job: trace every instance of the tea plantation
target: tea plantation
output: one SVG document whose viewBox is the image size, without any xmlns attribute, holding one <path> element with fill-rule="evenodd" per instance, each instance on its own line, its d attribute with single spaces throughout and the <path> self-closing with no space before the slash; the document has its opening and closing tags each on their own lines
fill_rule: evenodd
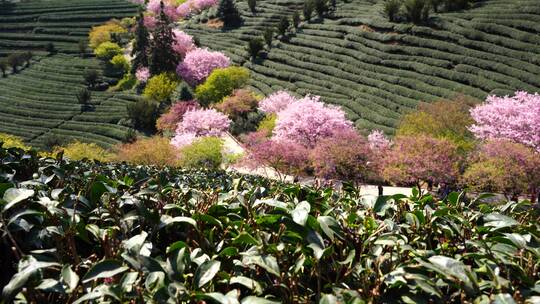
<svg viewBox="0 0 540 304">
<path fill-rule="evenodd" d="M 29 67 L 24 68 L 17 73 L 8 73 L 7 77 L 0 78 L 0 131 L 20 136 L 32 146 L 43 147 L 50 136 L 60 138 L 64 141 L 78 140 L 94 142 L 105 147 L 109 147 L 123 140 L 128 132 L 128 127 L 123 126 L 122 122 L 127 117 L 126 106 L 139 98 L 135 95 L 98 91 L 91 91 L 92 97 L 89 105 L 83 106 L 79 103 L 76 96 L 79 91 L 86 87 L 83 75 L 88 70 L 96 70 L 103 81 L 113 83 L 118 80 L 103 76 L 104 64 L 91 56 L 90 51 L 82 59 L 79 53 L 79 40 L 86 40 L 91 27 L 113 18 L 133 16 L 137 10 L 135 6 L 126 1 L 103 1 L 99 0 L 85 1 L 80 0 L 72 1 L 55 0 L 53 1 L 29 1 L 0 4 L 0 57 L 17 52 L 30 51 L 35 55 Z M 47 45 L 53 43 L 55 52 L 46 51 Z"/>
<path fill-rule="evenodd" d="M 341 105 L 360 128 L 380 129 L 392 134 L 401 114 L 414 108 L 419 101 L 432 101 L 461 94 L 483 99 L 489 94 L 509 94 L 518 89 L 533 92 L 540 90 L 540 8 L 538 0 L 497 0 L 477 2 L 471 9 L 431 15 L 428 26 L 416 26 L 409 23 L 391 23 L 382 15 L 383 1 L 354 0 L 337 2 L 337 10 L 329 17 L 322 20 L 313 17 L 311 22 L 304 22 L 284 40 L 274 39 L 273 45 L 265 60 L 251 62 L 245 46 L 252 37 L 262 37 L 266 28 L 275 27 L 283 15 L 291 16 L 296 10 L 301 14 L 304 1 L 300 0 L 257 1 L 257 13 L 251 14 L 246 1 L 238 1 L 237 5 L 244 19 L 243 27 L 225 31 L 207 26 L 205 22 L 213 17 L 212 13 L 200 16 L 185 26 L 188 32 L 198 37 L 204 46 L 225 51 L 236 63 L 244 65 L 252 71 L 252 88 L 264 94 L 280 89 L 287 89 L 302 95 L 309 93 L 323 96 L 323 101 Z"/>
</svg>

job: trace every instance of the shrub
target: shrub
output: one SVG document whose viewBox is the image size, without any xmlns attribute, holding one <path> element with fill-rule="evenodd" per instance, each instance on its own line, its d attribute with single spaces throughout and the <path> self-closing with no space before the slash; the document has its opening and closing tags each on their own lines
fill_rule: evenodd
<svg viewBox="0 0 540 304">
<path fill-rule="evenodd" d="M 172 73 L 163 73 L 154 76 L 149 79 L 143 92 L 143 94 L 146 98 L 161 102 L 169 100 L 174 91 L 179 83 L 176 76 Z"/>
<path fill-rule="evenodd" d="M 383 5 L 383 11 L 384 15 L 388 18 L 390 22 L 395 22 L 397 21 L 397 17 L 402 5 L 402 0 L 386 0 Z"/>
<path fill-rule="evenodd" d="M 132 121 L 135 127 L 141 129 L 151 131 L 155 130 L 155 125 L 156 121 L 159 111 L 159 105 L 154 101 L 147 100 L 141 99 L 132 104 L 128 105 L 127 108 L 128 115 Z"/>
<path fill-rule="evenodd" d="M 119 80 L 117 84 L 110 90 L 114 91 L 120 91 L 129 90 L 133 88 L 137 83 L 137 79 L 134 75 L 130 73 L 125 73 L 127 74 L 124 74 L 123 78 Z"/>
<path fill-rule="evenodd" d="M 309 148 L 314 147 L 319 140 L 332 136 L 337 132 L 348 129 L 352 129 L 352 123 L 346 119 L 345 112 L 338 107 L 325 104 L 319 101 L 320 97 L 308 95 L 290 105 L 282 111 L 278 112 L 274 134 L 274 138 L 278 141 L 291 141 Z"/>
<path fill-rule="evenodd" d="M 117 55 L 121 55 L 123 52 L 122 48 L 117 44 L 112 42 L 105 42 L 101 44 L 96 48 L 95 47 L 94 53 L 98 58 L 104 60 L 109 61 L 114 57 Z"/>
<path fill-rule="evenodd" d="M 314 6 L 315 11 L 316 11 L 319 18 L 322 18 L 327 11 L 328 11 L 327 0 L 313 0 Z"/>
<path fill-rule="evenodd" d="M 46 151 L 53 151 L 55 147 L 57 147 L 61 146 L 66 143 L 66 139 L 65 138 L 55 134 L 50 134 L 45 137 L 43 145 L 44 145 Z"/>
<path fill-rule="evenodd" d="M 7 58 L 7 62 L 10 66 L 12 69 L 12 73 L 17 73 L 17 68 L 23 64 L 23 60 L 20 53 L 12 53 L 14 54 L 10 54 Z"/>
<path fill-rule="evenodd" d="M 206 49 L 196 49 L 187 53 L 182 63 L 179 64 L 177 68 L 177 73 L 187 82 L 191 85 L 194 86 L 203 82 L 215 69 L 228 67 L 230 64 L 230 59 L 221 52 L 213 52 Z"/>
<path fill-rule="evenodd" d="M 25 63 L 25 67 L 29 67 L 30 65 L 31 60 L 33 57 L 33 53 L 29 51 L 27 51 L 20 54 L 21 66 L 24 62 Z"/>
<path fill-rule="evenodd" d="M 354 130 L 345 130 L 336 133 L 331 137 L 320 140 L 310 153 L 310 159 L 314 172 L 315 176 L 325 179 L 335 179 L 353 182 L 367 182 L 375 172 L 372 162 L 372 151 L 366 139 L 361 136 Z"/>
<path fill-rule="evenodd" d="M 257 107 L 258 103 L 257 99 L 252 92 L 248 90 L 241 89 L 239 90 L 235 90 L 232 95 L 224 98 L 223 101 L 213 106 L 220 111 L 226 114 L 233 119 L 246 113 L 254 111 Z"/>
<path fill-rule="evenodd" d="M 185 113 L 189 111 L 199 109 L 200 107 L 197 101 L 180 101 L 171 105 L 168 111 L 159 118 L 156 125 L 157 129 L 162 132 L 173 132 L 176 130 L 178 123 L 180 123 Z"/>
<path fill-rule="evenodd" d="M 116 159 L 120 161 L 125 161 L 134 164 L 164 166 L 178 166 L 178 150 L 170 144 L 169 139 L 159 136 L 154 136 L 152 137 L 139 139 L 133 143 L 125 144 L 119 146 L 117 156 L 116 154 Z"/>
<path fill-rule="evenodd" d="M 248 45 L 248 51 L 253 61 L 258 57 L 260 52 L 264 49 L 264 42 L 259 38 L 253 38 L 249 40 Z"/>
<path fill-rule="evenodd" d="M 64 156 L 71 160 L 76 160 L 89 159 L 104 162 L 112 160 L 115 157 L 112 153 L 106 150 L 94 143 L 85 143 L 76 141 L 64 146 L 55 148 L 52 154 L 56 154 L 62 151 Z"/>
<path fill-rule="evenodd" d="M 225 97 L 231 94 L 236 89 L 243 87 L 249 79 L 249 71 L 245 68 L 233 66 L 234 67 L 223 68 L 219 68 L 213 71 L 204 83 L 196 88 L 195 95 L 197 100 L 203 105 L 207 105 L 221 101 Z"/>
<path fill-rule="evenodd" d="M 522 144 L 512 142 L 508 140 L 497 139 L 489 141 L 481 146 L 478 152 L 472 155 L 469 160 L 470 165 L 467 168 L 462 179 L 463 183 L 467 185 L 473 190 L 478 191 L 501 192 L 514 199 L 523 194 L 529 194 L 534 202 L 538 193 L 540 182 L 540 154 L 536 153 L 535 150 Z"/>
<path fill-rule="evenodd" d="M 259 102 L 259 110 L 266 113 L 277 113 L 283 110 L 296 101 L 298 100 L 287 91 L 278 91 L 273 93 Z"/>
<path fill-rule="evenodd" d="M 22 149 L 26 151 L 31 149 L 31 147 L 25 144 L 21 138 L 13 135 L 2 133 L 0 133 L 0 142 L 2 143 L 1 147 L 6 148 L 17 148 Z"/>
<path fill-rule="evenodd" d="M 526 92 L 516 92 L 514 96 L 497 97 L 496 95 L 488 96 L 485 103 L 476 107 L 471 110 L 471 115 L 475 122 L 470 129 L 479 139 L 507 139 L 530 146 L 540 151 L 540 94 L 530 94 Z"/>
<path fill-rule="evenodd" d="M 56 53 L 56 49 L 54 43 L 50 42 L 48 42 L 45 47 L 45 50 L 50 54 L 54 54 Z"/>
<path fill-rule="evenodd" d="M 111 42 L 111 33 L 124 33 L 128 31 L 116 20 L 112 20 L 104 24 L 93 27 L 89 33 L 89 44 L 92 49 L 95 49 L 105 42 Z"/>
<path fill-rule="evenodd" d="M 265 118 L 261 120 L 257 129 L 257 131 L 262 133 L 263 134 L 267 137 L 271 136 L 276 124 L 276 120 L 277 116 L 276 114 L 268 114 L 264 117 Z"/>
<path fill-rule="evenodd" d="M 123 54 L 118 54 L 120 55 L 115 55 L 110 61 L 111 65 L 117 70 L 121 71 L 125 73 L 129 71 L 130 69 L 130 65 L 128 61 Z"/>
<path fill-rule="evenodd" d="M 180 149 L 179 155 L 179 163 L 181 167 L 190 168 L 199 168 L 218 169 L 221 165 L 223 158 L 222 154 L 223 142 L 220 138 L 214 137 L 204 137 L 196 140 L 191 144 Z"/>
<path fill-rule="evenodd" d="M 225 27 L 232 27 L 240 25 L 242 23 L 242 19 L 234 1 L 235 0 L 220 0 L 219 6 L 217 11 L 217 15 L 223 22 Z"/>
<path fill-rule="evenodd" d="M 77 92 L 76 97 L 78 101 L 78 103 L 84 106 L 90 103 L 92 97 L 91 93 L 88 89 L 84 88 Z"/>
<path fill-rule="evenodd" d="M 419 187 L 421 182 L 426 182 L 430 185 L 441 183 L 451 184 L 457 180 L 459 173 L 459 165 L 460 159 L 457 148 L 451 141 L 444 139 L 439 139 L 423 135 L 415 136 L 402 136 L 396 137 L 393 145 L 384 158 L 383 170 L 382 174 L 385 179 L 396 184 L 409 185 L 415 185 Z"/>
<path fill-rule="evenodd" d="M 85 83 L 90 87 L 94 87 L 97 83 L 99 76 L 97 70 L 93 69 L 85 69 L 83 76 Z"/>
</svg>

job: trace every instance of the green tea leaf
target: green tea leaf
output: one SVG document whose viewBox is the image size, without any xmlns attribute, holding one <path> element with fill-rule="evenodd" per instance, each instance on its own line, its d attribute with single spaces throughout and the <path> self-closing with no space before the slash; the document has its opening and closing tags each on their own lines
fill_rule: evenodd
<svg viewBox="0 0 540 304">
<path fill-rule="evenodd" d="M 129 268 L 122 265 L 119 261 L 115 260 L 104 260 L 92 266 L 83 278 L 82 282 L 85 283 L 98 279 L 103 278 L 110 278 L 114 276 L 123 272 L 127 271 Z"/>
<path fill-rule="evenodd" d="M 205 285 L 212 280 L 219 270 L 221 265 L 221 262 L 214 260 L 209 260 L 200 265 L 197 269 L 195 274 L 194 281 L 194 285 L 198 288 L 200 288 Z"/>
</svg>

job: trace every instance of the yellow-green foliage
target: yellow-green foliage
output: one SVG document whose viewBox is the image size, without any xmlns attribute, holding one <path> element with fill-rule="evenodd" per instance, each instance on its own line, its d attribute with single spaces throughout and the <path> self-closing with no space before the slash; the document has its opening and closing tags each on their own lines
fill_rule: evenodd
<svg viewBox="0 0 540 304">
<path fill-rule="evenodd" d="M 225 97 L 231 94 L 234 90 L 242 87 L 246 84 L 250 77 L 249 72 L 247 69 L 240 67 L 233 66 L 225 68 L 215 69 L 206 80 L 203 84 L 199 85 L 196 89 L 195 96 L 203 105 L 207 105 L 221 101 Z"/>
<path fill-rule="evenodd" d="M 105 42 L 101 44 L 94 50 L 94 54 L 99 58 L 105 60 L 110 60 L 114 57 L 118 55 L 121 55 L 123 52 L 122 48 L 117 44 L 112 42 Z"/>
<path fill-rule="evenodd" d="M 16 136 L 8 134 L 2 133 L 0 133 L 0 140 L 3 144 L 2 146 L 5 148 L 19 148 L 25 150 L 29 150 L 32 148 L 31 147 L 25 144 L 22 139 Z"/>
<path fill-rule="evenodd" d="M 93 27 L 89 33 L 89 45 L 93 50 L 102 44 L 102 43 L 111 41 L 111 33 L 124 33 L 128 31 L 123 27 L 119 21 L 115 20 L 111 20 L 105 24 Z"/>
<path fill-rule="evenodd" d="M 121 70 L 125 72 L 129 71 L 130 67 L 130 65 L 128 61 L 123 54 L 117 54 L 119 55 L 115 55 L 110 61 L 110 62 L 113 66 L 116 69 Z"/>
<path fill-rule="evenodd" d="M 149 79 L 145 88 L 143 92 L 143 96 L 156 101 L 160 102 L 169 99 L 175 90 L 179 83 L 178 79 L 176 75 L 172 73 L 161 73 L 161 74 L 154 76 Z"/>
<path fill-rule="evenodd" d="M 110 91 L 122 91 L 132 89 L 135 85 L 137 81 L 136 77 L 132 74 L 131 73 L 127 73 L 125 74 L 124 74 L 123 78 L 119 80 L 119 81 L 114 87 L 110 88 Z"/>
<path fill-rule="evenodd" d="M 192 144 L 182 148 L 180 151 L 180 160 L 179 162 L 180 166 L 188 168 L 210 168 L 215 169 L 219 168 L 223 161 L 222 150 L 223 142 L 220 138 L 214 137 L 204 137 L 197 140 Z"/>
<path fill-rule="evenodd" d="M 161 136 L 155 136 L 153 137 L 140 139 L 133 143 L 120 146 L 115 160 L 124 161 L 134 164 L 165 166 L 176 166 L 178 163 L 178 151 L 175 147 L 171 145 L 169 139 Z"/>
<path fill-rule="evenodd" d="M 114 155 L 110 152 L 106 150 L 94 143 L 85 143 L 76 141 L 64 146 L 55 148 L 53 154 L 56 154 L 63 150 L 64 156 L 72 160 L 76 160 L 87 159 L 95 160 L 103 162 L 110 161 Z"/>
<path fill-rule="evenodd" d="M 270 114 L 265 117 L 259 124 L 257 131 L 262 132 L 264 132 L 265 135 L 269 137 L 271 136 L 274 128 L 275 128 L 277 115 L 275 114 Z"/>
</svg>

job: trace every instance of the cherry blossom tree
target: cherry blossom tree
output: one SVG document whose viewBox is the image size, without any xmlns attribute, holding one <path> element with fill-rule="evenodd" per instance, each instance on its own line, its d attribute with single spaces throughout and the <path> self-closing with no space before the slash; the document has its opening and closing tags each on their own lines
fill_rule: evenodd
<svg viewBox="0 0 540 304">
<path fill-rule="evenodd" d="M 330 137 L 337 132 L 344 130 L 353 130 L 352 123 L 346 119 L 345 112 L 336 106 L 327 105 L 319 101 L 320 97 L 309 95 L 291 104 L 283 110 L 278 113 L 275 127 L 273 131 L 273 138 L 277 141 L 287 141 L 297 143 L 309 148 L 313 148 L 319 140 Z"/>
<path fill-rule="evenodd" d="M 186 55 L 183 61 L 178 65 L 177 70 L 178 75 L 191 85 L 194 86 L 201 83 L 210 75 L 212 71 L 218 68 L 224 68 L 230 66 L 230 60 L 227 56 L 220 52 L 214 52 L 204 48 L 199 48 L 189 51 Z"/>
<path fill-rule="evenodd" d="M 200 108 L 199 103 L 193 100 L 191 101 L 180 101 L 173 104 L 167 112 L 160 117 L 157 121 L 157 129 L 163 132 L 166 131 L 174 132 L 176 130 L 177 126 L 182 120 L 185 113 L 189 111 L 195 110 Z"/>
<path fill-rule="evenodd" d="M 310 153 L 310 160 L 316 176 L 326 179 L 336 179 L 353 182 L 363 182 L 367 181 L 373 176 L 375 172 L 372 160 L 372 151 L 367 140 L 355 131 L 346 129 L 336 133 L 331 137 L 325 138 L 319 141 Z"/>
<path fill-rule="evenodd" d="M 530 147 L 504 139 L 493 139 L 483 144 L 476 153 L 469 158 L 469 165 L 464 173 L 462 182 L 477 191 L 501 192 L 515 200 L 520 195 L 529 194 L 533 202 L 536 198 L 540 185 L 540 154 Z"/>
<path fill-rule="evenodd" d="M 135 75 L 138 81 L 142 82 L 143 83 L 147 82 L 151 75 L 149 69 L 146 67 L 141 67 L 143 68 L 139 68 L 136 72 Z"/>
<path fill-rule="evenodd" d="M 494 96 L 488 96 L 485 103 L 476 107 L 471 110 L 471 115 L 476 123 L 469 129 L 480 139 L 506 139 L 532 147 L 540 152 L 540 97 L 539 93 L 531 94 L 521 91 L 517 91 L 514 96 L 506 96 L 502 97 Z"/>
<path fill-rule="evenodd" d="M 424 135 L 418 135 L 414 136 L 402 136 L 396 137 L 392 146 L 385 156 L 384 155 L 382 174 L 385 179 L 396 184 L 413 185 L 420 187 L 421 182 L 426 182 L 430 185 L 441 183 L 445 183 L 450 184 L 455 182 L 459 175 L 459 167 L 460 159 L 457 147 L 454 143 L 446 139 L 440 139 Z"/>
<path fill-rule="evenodd" d="M 194 50 L 196 47 L 193 40 L 193 37 L 186 33 L 177 29 L 174 29 L 173 32 L 174 37 L 174 41 L 172 46 L 174 51 L 178 53 L 181 57 L 183 57 L 190 51 Z"/>
<path fill-rule="evenodd" d="M 368 140 L 370 148 L 373 150 L 378 151 L 382 151 L 386 150 L 390 147 L 391 143 L 391 142 L 381 130 L 373 130 L 368 136 Z"/>
<path fill-rule="evenodd" d="M 263 112 L 268 113 L 277 113 L 285 109 L 291 104 L 298 100 L 287 91 L 277 91 L 266 98 L 260 101 L 259 105 L 259 109 Z"/>
<path fill-rule="evenodd" d="M 191 143 L 195 138 L 209 136 L 220 136 L 227 131 L 230 125 L 231 121 L 225 114 L 221 113 L 214 109 L 197 109 L 186 112 L 183 116 L 182 121 L 178 124 L 175 137 L 172 139 L 171 143 L 177 147 L 181 147 L 183 145 Z"/>
</svg>

